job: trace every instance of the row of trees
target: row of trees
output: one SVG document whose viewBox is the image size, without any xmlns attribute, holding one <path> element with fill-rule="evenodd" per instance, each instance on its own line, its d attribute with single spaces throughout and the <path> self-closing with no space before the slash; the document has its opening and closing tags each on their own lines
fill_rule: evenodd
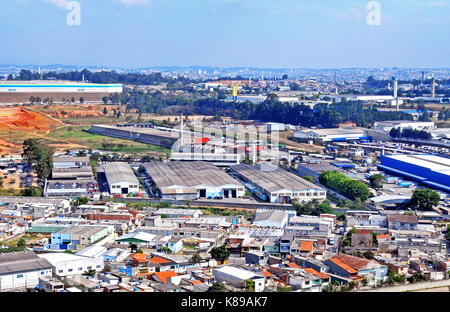
<svg viewBox="0 0 450 312">
<path fill-rule="evenodd" d="M 315 200 L 305 203 L 294 203 L 293 206 L 295 209 L 297 213 L 297 215 L 313 215 L 318 216 L 321 214 L 331 214 L 333 213 L 333 209 L 331 206 L 330 201 L 326 200 L 320 203 L 319 201 Z"/>
<path fill-rule="evenodd" d="M 54 71 L 42 73 L 34 72 L 33 71 L 22 69 L 17 77 L 13 77 L 13 75 L 8 75 L 8 80 L 21 80 L 25 81 L 34 80 L 59 80 L 82 81 L 84 76 L 85 81 L 89 81 L 95 83 L 118 83 L 140 85 L 152 85 L 162 83 L 174 83 L 178 82 L 187 83 L 191 83 L 190 79 L 183 77 L 179 77 L 176 79 L 168 77 L 164 77 L 159 73 L 142 74 L 140 73 L 128 73 L 120 74 L 115 71 L 106 71 L 92 72 L 88 70 L 64 72 L 58 73 Z"/>
<path fill-rule="evenodd" d="M 358 198 L 364 202 L 369 198 L 370 194 L 369 190 L 366 184 L 360 181 L 353 180 L 342 174 L 336 171 L 325 171 L 320 174 L 319 178 L 319 182 L 329 188 L 334 190 L 339 193 L 347 197 L 352 200 L 356 200 Z"/>
<path fill-rule="evenodd" d="M 136 109 L 142 113 L 159 113 L 168 112 L 172 113 L 197 114 L 217 116 L 226 116 L 243 120 L 252 119 L 267 122 L 280 122 L 311 127 L 336 127 L 341 123 L 347 121 L 355 122 L 359 126 L 370 126 L 374 121 L 389 120 L 413 120 L 412 115 L 402 112 L 385 112 L 372 108 L 364 108 L 361 103 L 345 102 L 329 105 L 325 103 L 320 103 L 313 108 L 302 103 L 285 103 L 280 101 L 277 95 L 271 94 L 261 104 L 257 105 L 248 101 L 244 102 L 232 102 L 212 97 L 195 99 L 163 94 L 159 92 L 147 92 L 126 89 L 122 94 L 118 95 L 116 101 L 127 105 L 127 109 Z"/>
<path fill-rule="evenodd" d="M 432 137 L 430 133 L 426 131 L 422 130 L 418 130 L 410 128 L 401 129 L 399 128 L 392 128 L 389 133 L 391 137 L 398 138 L 408 138 L 417 139 L 430 140 Z"/>
</svg>

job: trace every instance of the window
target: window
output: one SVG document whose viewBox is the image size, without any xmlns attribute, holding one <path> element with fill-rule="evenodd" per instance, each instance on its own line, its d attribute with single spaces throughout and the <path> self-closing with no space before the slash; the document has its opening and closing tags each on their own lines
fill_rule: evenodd
<svg viewBox="0 0 450 312">
<path fill-rule="evenodd" d="M 74 270 L 72 269 L 68 269 L 68 272 L 72 272 Z"/>
<path fill-rule="evenodd" d="M 96 268 L 101 268 L 101 265 L 97 265 Z"/>
<path fill-rule="evenodd" d="M 23 274 L 19 274 L 15 277 L 19 278 L 23 278 Z"/>
<path fill-rule="evenodd" d="M 58 273 L 63 273 L 63 270 L 58 270 Z"/>
<path fill-rule="evenodd" d="M 87 269 L 90 270 L 92 269 L 92 266 L 88 266 Z"/>
<path fill-rule="evenodd" d="M 44 275 L 45 273 L 45 271 L 43 271 L 39 274 Z"/>
<path fill-rule="evenodd" d="M 77 269 L 80 271 L 84 269 L 81 267 Z"/>
</svg>

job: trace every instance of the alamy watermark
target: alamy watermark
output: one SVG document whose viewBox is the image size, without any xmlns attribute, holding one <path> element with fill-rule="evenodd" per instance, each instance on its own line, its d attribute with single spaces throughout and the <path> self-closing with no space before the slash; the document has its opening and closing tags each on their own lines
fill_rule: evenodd
<svg viewBox="0 0 450 312">
<path fill-rule="evenodd" d="M 367 3 L 366 8 L 369 11 L 367 17 L 366 21 L 369 26 L 380 26 L 381 24 L 381 4 L 377 1 L 371 1 Z"/>
<path fill-rule="evenodd" d="M 177 127 L 177 132 L 172 132 L 172 137 L 177 138 L 176 142 L 172 146 L 172 157 L 179 158 L 197 160 L 205 159 L 204 160 L 232 162 L 245 162 L 266 164 L 270 163 L 276 166 L 272 167 L 264 166 L 264 170 L 275 170 L 282 156 L 280 149 L 280 140 L 278 131 L 271 132 L 266 128 L 262 126 L 256 126 L 252 124 L 227 124 L 224 126 L 213 125 L 196 120 L 189 127 L 184 123 L 181 136 L 181 127 Z M 207 142 L 205 142 L 205 138 L 208 138 Z"/>
<path fill-rule="evenodd" d="M 66 9 L 70 11 L 67 16 L 66 21 L 69 26 L 80 26 L 81 24 L 81 6 L 79 2 L 77 1 L 68 1 L 66 5 Z"/>
</svg>

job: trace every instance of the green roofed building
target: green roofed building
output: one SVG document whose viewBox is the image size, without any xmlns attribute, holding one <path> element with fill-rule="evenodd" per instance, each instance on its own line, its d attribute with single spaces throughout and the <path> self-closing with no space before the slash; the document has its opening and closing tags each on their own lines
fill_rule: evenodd
<svg viewBox="0 0 450 312">
<path fill-rule="evenodd" d="M 129 244 L 146 245 L 150 245 L 156 237 L 156 235 L 144 232 L 133 232 L 124 235 L 115 240 L 117 244 Z"/>
</svg>

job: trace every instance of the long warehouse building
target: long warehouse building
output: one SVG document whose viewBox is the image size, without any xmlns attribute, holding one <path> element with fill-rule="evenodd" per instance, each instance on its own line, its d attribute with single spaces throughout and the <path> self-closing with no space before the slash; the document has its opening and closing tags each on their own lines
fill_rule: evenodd
<svg viewBox="0 0 450 312">
<path fill-rule="evenodd" d="M 184 162 L 180 161 L 173 161 L 168 163 L 156 162 L 152 162 L 144 164 L 147 173 L 156 185 L 160 192 L 161 198 L 168 199 L 185 200 L 203 198 L 214 198 L 218 197 L 229 198 L 237 198 L 245 196 L 245 189 L 243 185 L 222 170 L 209 163 L 201 161 Z"/>
<path fill-rule="evenodd" d="M 298 176 L 278 167 L 268 164 L 253 166 L 246 164 L 241 164 L 230 167 L 231 173 L 235 174 L 241 179 L 255 186 L 255 193 L 262 199 L 274 203 L 290 203 L 296 200 L 299 202 L 308 202 L 314 199 L 323 200 L 326 198 L 326 190 Z"/>
<path fill-rule="evenodd" d="M 102 97 L 108 96 L 115 93 L 121 93 L 123 90 L 123 84 L 100 84 L 66 81 L 58 81 L 38 80 L 36 81 L 14 81 L 0 82 L 0 103 L 14 103 L 18 102 L 29 101 L 30 96 L 40 97 L 42 99 L 51 98 L 55 101 L 67 100 L 73 97 L 78 101 L 81 96 L 86 100 L 102 101 Z"/>
<path fill-rule="evenodd" d="M 381 164 L 376 166 L 380 169 L 418 181 L 425 185 L 435 188 L 450 192 L 450 159 L 434 155 L 405 155 L 400 154 L 396 155 L 385 155 L 381 156 Z"/>
<path fill-rule="evenodd" d="M 174 142 L 176 142 L 179 138 L 179 133 L 174 132 L 164 131 L 152 128 L 126 127 L 122 127 L 106 125 L 93 125 L 89 131 L 91 133 L 112 137 L 129 140 L 135 141 L 148 144 L 152 144 L 166 147 L 171 148 Z"/>
</svg>

